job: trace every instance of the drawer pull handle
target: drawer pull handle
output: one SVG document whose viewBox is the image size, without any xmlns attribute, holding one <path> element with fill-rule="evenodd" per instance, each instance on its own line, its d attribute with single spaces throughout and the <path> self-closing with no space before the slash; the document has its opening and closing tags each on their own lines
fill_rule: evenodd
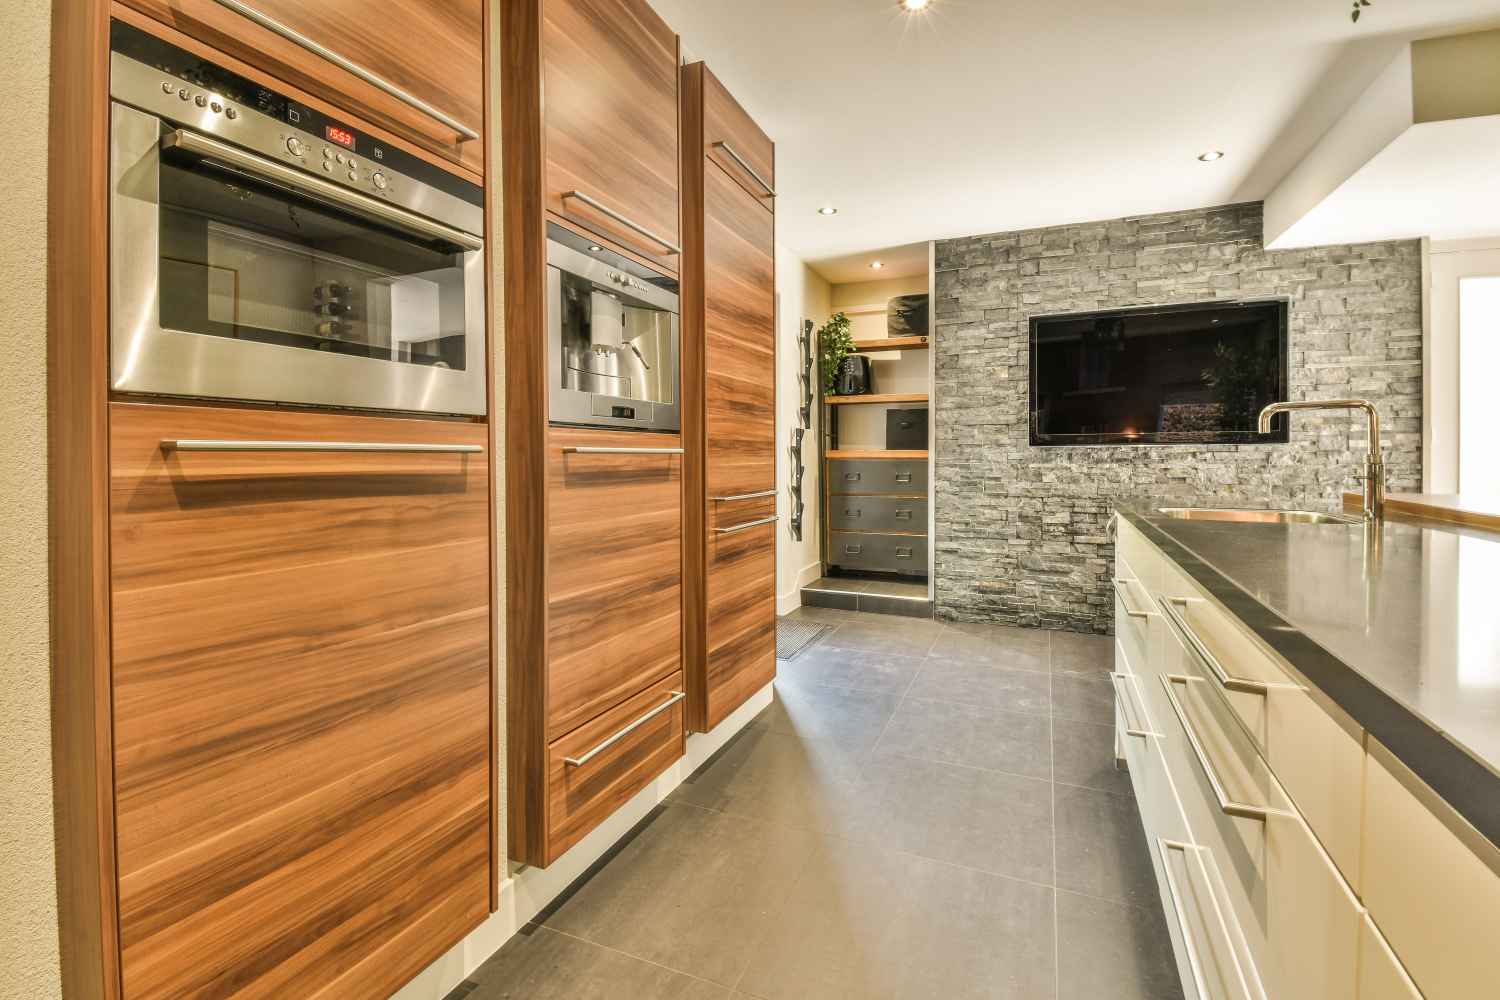
<svg viewBox="0 0 1500 1000">
<path fill-rule="evenodd" d="M 1127 727 L 1124 731 L 1125 735 L 1142 738 L 1159 736 L 1159 734 L 1132 724 L 1131 718 L 1142 718 L 1145 714 L 1136 710 L 1134 698 L 1127 692 L 1126 687 L 1133 681 L 1129 674 L 1112 672 L 1110 676 L 1122 717 Z"/>
<path fill-rule="evenodd" d="M 913 550 L 909 547 L 897 547 L 895 551 L 896 558 L 901 559 L 911 559 Z"/>
<path fill-rule="evenodd" d="M 844 548 L 845 555 L 857 555 L 862 553 L 862 545 L 850 545 L 846 544 Z"/>
<path fill-rule="evenodd" d="M 481 453 L 485 449 L 479 445 L 372 442 L 350 442 L 282 440 L 192 439 L 167 439 L 160 442 L 161 451 L 168 452 L 365 452 L 390 453 Z"/>
<path fill-rule="evenodd" d="M 349 59 L 239 0 L 215 0 L 221 5 L 255 22 L 270 31 L 356 76 L 399 101 L 427 115 L 449 128 L 464 139 L 475 140 L 480 138 L 479 134 L 450 116 Z"/>
<path fill-rule="evenodd" d="M 1181 598 L 1165 598 L 1160 603 L 1165 616 L 1194 657 L 1204 664 L 1220 685 L 1227 690 L 1266 696 L 1270 686 L 1264 682 L 1233 676 L 1227 672 L 1187 622 L 1175 605 L 1186 606 L 1190 600 Z"/>
<path fill-rule="evenodd" d="M 596 455 L 679 455 L 685 453 L 683 448 L 600 447 L 569 446 L 562 449 L 564 454 Z"/>
<path fill-rule="evenodd" d="M 856 472 L 847 472 L 843 475 L 846 482 L 857 482 L 861 480 L 863 474 Z"/>
<path fill-rule="evenodd" d="M 722 528 L 716 527 L 712 530 L 719 534 L 729 534 L 772 523 L 779 519 L 779 515 L 773 515 L 768 517 L 747 522 L 727 528 Z"/>
<path fill-rule="evenodd" d="M 777 491 L 773 489 L 752 493 L 724 496 L 718 496 L 709 498 L 716 502 L 734 502 L 765 498 L 775 496 Z"/>
<path fill-rule="evenodd" d="M 1172 708 L 1186 736 L 1191 749 L 1215 796 L 1219 810 L 1226 815 L 1266 822 L 1270 813 L 1269 806 L 1240 802 L 1230 799 L 1216 771 L 1189 720 L 1183 707 L 1174 690 L 1174 684 L 1188 685 L 1194 678 L 1178 675 L 1165 675 L 1161 680 Z"/>
<path fill-rule="evenodd" d="M 737 152 L 726 141 L 715 141 L 712 146 L 721 150 L 737 163 L 766 193 L 770 197 L 776 197 L 776 192 L 742 156 Z"/>
<path fill-rule="evenodd" d="M 1137 610 L 1133 607 L 1133 603 L 1128 586 L 1129 581 L 1119 578 L 1114 578 L 1112 583 L 1127 616 L 1132 618 L 1149 619 L 1151 613 L 1147 611 Z"/>
<path fill-rule="evenodd" d="M 578 190 L 570 190 L 561 195 L 562 200 L 573 199 L 583 202 L 616 222 L 645 237 L 675 255 L 682 253 L 682 248 L 588 195 Z"/>
<path fill-rule="evenodd" d="M 913 515 L 913 510 L 899 509 L 894 512 L 895 519 L 906 520 L 911 520 Z"/>
<path fill-rule="evenodd" d="M 862 516 L 862 512 L 861 509 L 850 509 L 846 508 L 844 512 L 845 516 L 852 518 L 858 518 Z"/>
<path fill-rule="evenodd" d="M 895 477 L 895 482 L 903 484 L 908 484 L 912 482 L 912 474 L 908 472 L 909 473 L 897 473 Z"/>
<path fill-rule="evenodd" d="M 667 701 L 641 716 L 622 729 L 579 757 L 564 757 L 564 763 L 571 766 L 582 766 L 623 739 L 636 729 L 685 698 L 685 692 L 671 692 Z"/>
<path fill-rule="evenodd" d="M 1253 964 L 1247 977 L 1239 949 L 1234 946 L 1235 939 L 1242 936 L 1231 931 L 1229 921 L 1214 891 L 1204 858 L 1206 851 L 1201 846 L 1158 837 L 1158 845 L 1171 906 L 1183 940 L 1197 995 L 1205 999 L 1213 995 L 1207 986 L 1198 949 L 1186 912 L 1182 893 L 1178 886 L 1168 855 L 1170 851 L 1181 851 L 1190 879 L 1197 868 L 1203 883 L 1201 895 L 1206 895 L 1212 905 L 1214 921 L 1231 945 L 1236 977 L 1245 1000 L 1264 1000 L 1265 992 Z"/>
</svg>

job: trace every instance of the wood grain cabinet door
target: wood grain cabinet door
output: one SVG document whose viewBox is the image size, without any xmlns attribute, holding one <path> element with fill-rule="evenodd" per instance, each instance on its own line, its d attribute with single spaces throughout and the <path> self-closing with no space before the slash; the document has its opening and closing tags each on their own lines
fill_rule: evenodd
<svg viewBox="0 0 1500 1000">
<path fill-rule="evenodd" d="M 115 403 L 110 406 L 114 762 L 122 968 L 125 998 L 387 996 L 487 916 L 491 877 L 491 696 L 487 454 L 181 451 L 161 443 L 184 438 L 484 445 L 484 424 L 215 408 Z"/>
<path fill-rule="evenodd" d="M 676 273 L 679 269 L 678 49 L 676 35 L 644 0 L 545 0 L 542 35 L 547 209 Z"/>
<path fill-rule="evenodd" d="M 711 72 L 704 68 L 702 72 L 703 128 L 703 152 L 709 163 L 717 165 L 769 210 L 774 210 L 775 165 L 773 143 Z"/>
<path fill-rule="evenodd" d="M 244 5 L 366 70 L 482 137 L 484 93 L 484 16 L 480 0 L 243 0 Z M 435 153 L 482 174 L 484 162 L 482 140 L 464 138 L 438 118 L 395 97 L 340 66 L 214 0 L 123 0 L 126 4 L 323 99 L 357 117 L 372 121 Z"/>
<path fill-rule="evenodd" d="M 707 728 L 713 727 L 775 676 L 775 522 L 760 523 L 775 514 L 776 495 L 745 500 L 721 499 L 775 491 L 775 356 L 774 217 L 738 179 L 711 160 L 704 164 L 704 335 L 705 481 L 707 493 L 706 626 Z"/>
</svg>

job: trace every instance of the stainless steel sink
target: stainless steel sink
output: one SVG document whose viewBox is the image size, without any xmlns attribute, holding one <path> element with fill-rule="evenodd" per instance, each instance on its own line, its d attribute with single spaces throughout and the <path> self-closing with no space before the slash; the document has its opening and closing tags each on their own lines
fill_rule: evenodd
<svg viewBox="0 0 1500 1000">
<path fill-rule="evenodd" d="M 1175 519 L 1245 523 L 1298 524 L 1363 524 L 1361 517 L 1338 514 L 1297 510 L 1272 510 L 1217 508 L 1166 507 L 1157 509 L 1159 513 Z"/>
</svg>

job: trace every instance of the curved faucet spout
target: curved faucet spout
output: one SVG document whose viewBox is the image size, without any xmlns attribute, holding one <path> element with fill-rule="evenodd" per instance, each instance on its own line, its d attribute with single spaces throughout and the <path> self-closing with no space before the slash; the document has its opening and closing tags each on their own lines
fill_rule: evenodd
<svg viewBox="0 0 1500 1000">
<path fill-rule="evenodd" d="M 1364 476 L 1363 513 L 1369 519 L 1379 518 L 1383 514 L 1384 494 L 1384 469 L 1380 439 L 1380 418 L 1376 405 L 1367 399 L 1339 399 L 1277 402 L 1268 405 L 1261 410 L 1258 417 L 1258 431 L 1262 434 L 1270 433 L 1272 418 L 1279 413 L 1303 410 L 1356 409 L 1364 411 L 1368 421 L 1366 467 Z"/>
</svg>

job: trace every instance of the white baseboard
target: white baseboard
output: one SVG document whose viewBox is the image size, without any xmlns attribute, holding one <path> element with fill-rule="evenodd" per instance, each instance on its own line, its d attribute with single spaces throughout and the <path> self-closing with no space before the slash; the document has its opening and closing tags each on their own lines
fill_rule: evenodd
<svg viewBox="0 0 1500 1000">
<path fill-rule="evenodd" d="M 685 756 L 636 795 L 547 869 L 522 866 L 501 883 L 498 909 L 487 920 L 395 994 L 392 1000 L 442 1000 L 598 859 L 772 701 L 773 687 L 768 684 L 710 732 L 688 736 Z"/>
<path fill-rule="evenodd" d="M 798 573 L 794 587 L 790 592 L 777 595 L 777 615 L 784 615 L 801 606 L 801 591 L 805 586 L 821 577 L 822 571 L 821 561 L 814 561 L 801 569 Z"/>
</svg>

